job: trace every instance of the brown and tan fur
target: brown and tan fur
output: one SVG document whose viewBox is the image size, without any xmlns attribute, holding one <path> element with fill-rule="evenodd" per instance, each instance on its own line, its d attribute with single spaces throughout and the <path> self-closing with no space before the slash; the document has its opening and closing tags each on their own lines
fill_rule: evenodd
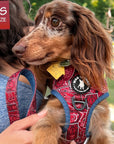
<svg viewBox="0 0 114 144">
<path fill-rule="evenodd" d="M 56 0 L 44 5 L 39 9 L 35 19 L 35 26 L 32 32 L 23 38 L 14 46 L 13 51 L 19 58 L 29 64 L 34 65 L 34 69 L 37 78 L 38 88 L 44 95 L 46 90 L 47 84 L 51 89 L 53 79 L 50 75 L 46 70 L 49 65 L 56 61 L 63 61 L 69 59 L 71 64 L 74 66 L 81 76 L 82 78 L 86 77 L 90 83 L 92 87 L 98 90 L 102 91 L 102 87 L 105 86 L 104 77 L 105 72 L 107 76 L 111 77 L 112 70 L 111 69 L 111 63 L 112 51 L 111 42 L 107 34 L 98 20 L 97 20 L 92 12 L 86 8 L 80 6 L 80 5 L 64 0 Z M 47 102 L 47 105 L 43 108 L 48 110 L 47 116 L 38 121 L 38 123 L 33 127 L 35 134 L 35 138 L 33 144 L 57 144 L 64 143 L 60 141 L 60 127 L 65 121 L 65 116 L 64 111 L 60 102 L 57 99 L 53 98 Z M 110 128 L 109 115 L 109 108 L 105 99 L 97 106 L 93 112 L 90 124 L 89 130 L 92 134 L 87 144 L 113 144 L 112 135 Z M 53 18 L 59 19 L 59 25 L 55 27 L 52 23 Z"/>
</svg>

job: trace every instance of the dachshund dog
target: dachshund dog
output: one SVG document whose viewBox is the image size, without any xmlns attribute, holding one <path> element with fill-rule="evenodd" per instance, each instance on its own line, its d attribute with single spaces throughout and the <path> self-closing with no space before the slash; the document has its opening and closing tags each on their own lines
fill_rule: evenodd
<svg viewBox="0 0 114 144">
<path fill-rule="evenodd" d="M 68 143 L 72 140 L 75 140 L 77 144 L 113 144 L 113 139 L 112 132 L 110 128 L 110 124 L 109 109 L 108 104 L 105 99 L 108 95 L 107 85 L 104 76 L 113 77 L 111 66 L 112 49 L 111 40 L 99 21 L 96 19 L 94 14 L 90 10 L 70 1 L 62 0 L 55 0 L 42 6 L 38 11 L 35 20 L 35 26 L 33 30 L 27 35 L 23 38 L 13 47 L 13 51 L 20 59 L 33 67 L 37 80 L 38 85 L 37 87 L 44 95 L 46 90 L 47 84 L 52 90 L 51 100 L 49 100 L 44 108 L 48 110 L 47 115 L 43 118 L 32 128 L 34 132 L 34 139 L 33 144 L 59 144 Z M 55 72 L 54 73 L 55 77 L 63 71 L 61 75 L 55 79 L 50 74 L 47 69 L 51 67 L 51 73 Z M 61 127 L 63 131 L 62 138 L 60 134 L 61 129 Z M 58 73 L 58 67 L 62 69 Z M 60 96 L 54 96 L 54 92 Z M 61 89 L 64 87 L 66 88 L 65 90 Z M 70 95 L 72 98 L 71 100 Z"/>
</svg>

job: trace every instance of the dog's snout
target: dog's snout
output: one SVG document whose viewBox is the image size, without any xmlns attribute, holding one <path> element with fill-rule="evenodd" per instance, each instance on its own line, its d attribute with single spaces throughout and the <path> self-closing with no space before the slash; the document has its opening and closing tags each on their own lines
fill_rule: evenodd
<svg viewBox="0 0 114 144">
<path fill-rule="evenodd" d="M 14 54 L 15 54 L 19 57 L 22 57 L 26 49 L 26 46 L 24 45 L 19 44 L 21 45 L 15 45 L 12 50 Z"/>
</svg>

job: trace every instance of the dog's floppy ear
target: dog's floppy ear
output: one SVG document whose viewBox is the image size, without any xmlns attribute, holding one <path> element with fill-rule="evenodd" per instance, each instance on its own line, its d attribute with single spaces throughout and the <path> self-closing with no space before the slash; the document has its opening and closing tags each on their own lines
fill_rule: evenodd
<svg viewBox="0 0 114 144">
<path fill-rule="evenodd" d="M 39 25 L 40 21 L 41 22 L 44 12 L 45 8 L 46 8 L 46 4 L 41 7 L 40 8 L 37 13 L 35 19 L 35 25 Z"/>
<path fill-rule="evenodd" d="M 89 10 L 85 8 L 73 3 L 73 8 L 72 13 L 75 20 L 75 32 L 74 37 L 72 50 L 71 55 L 71 61 L 74 66 L 78 71 L 83 78 L 86 77 L 89 81 L 92 86 L 98 89 L 101 89 L 101 86 L 105 84 L 104 79 L 104 72 L 106 72 L 106 74 L 110 74 L 111 70 L 111 62 L 112 50 L 111 52 L 112 47 L 110 39 L 109 39 L 107 34 L 101 24 L 95 17 L 93 13 Z"/>
</svg>

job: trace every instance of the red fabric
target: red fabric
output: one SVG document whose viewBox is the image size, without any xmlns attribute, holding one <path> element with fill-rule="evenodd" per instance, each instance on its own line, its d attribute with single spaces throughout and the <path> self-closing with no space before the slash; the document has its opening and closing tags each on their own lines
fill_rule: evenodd
<svg viewBox="0 0 114 144">
<path fill-rule="evenodd" d="M 91 88 L 88 92 L 81 94 L 78 93 L 74 90 L 73 89 L 71 85 L 73 79 L 78 75 L 79 75 L 72 66 L 69 66 L 65 68 L 65 75 L 64 75 L 60 78 L 58 80 L 54 80 L 53 85 L 53 90 L 55 90 L 61 94 L 63 96 L 67 103 L 69 107 L 70 111 L 70 124 L 66 134 L 65 135 L 66 140 L 68 141 L 75 140 L 77 144 L 83 144 L 86 138 L 86 129 L 87 117 L 90 109 L 93 104 L 103 93 L 97 91 Z M 80 111 L 75 109 L 72 103 L 72 97 L 73 97 L 78 101 L 85 101 L 86 98 L 87 100 L 87 105 L 84 109 Z M 82 104 L 78 103 L 76 105 L 77 108 L 81 108 L 82 106 Z M 106 91 L 105 88 L 104 91 Z M 67 143 L 66 141 L 65 143 Z"/>
<path fill-rule="evenodd" d="M 17 92 L 17 86 L 18 78 L 20 74 L 21 71 L 18 71 L 18 72 L 12 75 L 8 80 L 6 87 L 6 101 L 8 112 L 10 123 L 10 124 L 14 122 L 15 121 L 20 119 L 19 109 L 18 107 Z M 36 97 L 35 92 L 33 98 L 33 99 L 30 105 L 27 115 L 28 116 L 32 114 L 36 113 Z"/>
</svg>

